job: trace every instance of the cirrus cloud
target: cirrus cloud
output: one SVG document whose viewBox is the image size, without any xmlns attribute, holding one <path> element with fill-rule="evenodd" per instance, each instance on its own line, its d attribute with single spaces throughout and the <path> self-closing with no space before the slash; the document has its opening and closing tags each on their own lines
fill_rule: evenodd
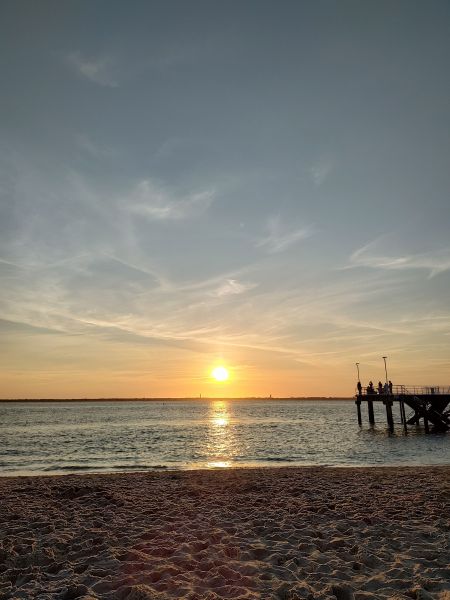
<svg viewBox="0 0 450 600">
<path fill-rule="evenodd" d="M 155 220 L 178 220 L 196 216 L 206 211 L 210 206 L 214 200 L 216 193 L 212 190 L 205 190 L 198 192 L 194 192 L 178 198 L 175 197 L 164 188 L 153 183 L 152 181 L 146 179 L 139 182 L 132 191 L 130 195 L 127 199 L 127 208 L 130 212 Z"/>
<path fill-rule="evenodd" d="M 357 267 L 367 267 L 376 269 L 395 270 L 416 270 L 420 269 L 429 271 L 429 278 L 441 273 L 450 270 L 450 248 L 443 248 L 437 251 L 418 253 L 405 253 L 400 255 L 388 254 L 379 249 L 381 238 L 379 238 L 353 252 L 350 258 L 350 265 L 346 268 Z"/>
<path fill-rule="evenodd" d="M 268 218 L 266 229 L 267 233 L 266 236 L 257 241 L 256 246 L 264 248 L 271 254 L 282 252 L 291 246 L 302 240 L 309 238 L 314 232 L 313 227 L 309 225 L 292 229 L 287 228 L 282 222 L 280 216 L 276 216 Z"/>
<path fill-rule="evenodd" d="M 108 57 L 84 58 L 79 51 L 69 54 L 67 58 L 69 63 L 81 76 L 98 85 L 114 88 L 120 86 L 114 74 L 114 62 Z"/>
</svg>

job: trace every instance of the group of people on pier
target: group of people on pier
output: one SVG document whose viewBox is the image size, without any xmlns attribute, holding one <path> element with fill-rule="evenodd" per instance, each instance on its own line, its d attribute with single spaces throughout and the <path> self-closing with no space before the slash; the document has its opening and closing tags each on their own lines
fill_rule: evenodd
<svg viewBox="0 0 450 600">
<path fill-rule="evenodd" d="M 380 395 L 388 395 L 388 394 L 392 395 L 393 391 L 393 385 L 390 380 L 383 385 L 381 381 L 377 382 L 379 383 L 376 390 L 372 381 L 370 381 L 366 389 L 366 393 L 369 395 L 376 395 L 377 393 Z M 360 381 L 358 381 L 357 386 L 358 391 L 358 395 L 362 395 L 363 388 Z"/>
</svg>

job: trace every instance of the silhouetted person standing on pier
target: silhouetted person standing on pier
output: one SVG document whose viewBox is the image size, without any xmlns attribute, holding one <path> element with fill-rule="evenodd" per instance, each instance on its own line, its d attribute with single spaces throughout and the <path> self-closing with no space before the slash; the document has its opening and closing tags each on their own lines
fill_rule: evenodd
<svg viewBox="0 0 450 600">
<path fill-rule="evenodd" d="M 383 394 L 383 385 L 381 381 L 379 381 L 378 386 L 378 394 L 381 395 Z"/>
<path fill-rule="evenodd" d="M 389 390 L 389 394 L 393 395 L 393 385 L 391 380 L 389 380 L 388 384 Z"/>
<path fill-rule="evenodd" d="M 375 391 L 373 386 L 373 382 L 371 381 L 370 381 L 368 386 L 367 387 L 367 394 L 375 394 Z"/>
<path fill-rule="evenodd" d="M 360 381 L 358 381 L 357 385 L 358 395 L 362 396 L 362 386 Z"/>
</svg>

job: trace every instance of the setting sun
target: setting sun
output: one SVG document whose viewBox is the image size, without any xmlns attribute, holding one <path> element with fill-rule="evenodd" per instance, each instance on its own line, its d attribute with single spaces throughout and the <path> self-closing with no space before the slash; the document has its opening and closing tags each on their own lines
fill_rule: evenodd
<svg viewBox="0 0 450 600">
<path fill-rule="evenodd" d="M 213 369 L 211 373 L 212 377 L 217 381 L 221 382 L 227 380 L 229 376 L 228 370 L 224 367 L 222 366 L 218 366 Z"/>
</svg>

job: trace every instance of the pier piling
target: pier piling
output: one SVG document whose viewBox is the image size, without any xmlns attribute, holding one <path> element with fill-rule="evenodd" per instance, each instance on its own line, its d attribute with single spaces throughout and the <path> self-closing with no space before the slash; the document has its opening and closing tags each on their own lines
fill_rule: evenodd
<svg viewBox="0 0 450 600">
<path fill-rule="evenodd" d="M 375 423 L 374 415 L 373 402 L 373 401 L 369 399 L 367 400 L 368 408 L 368 413 L 369 423 L 372 425 L 376 424 Z"/>
<path fill-rule="evenodd" d="M 386 409 L 386 414 L 388 427 L 390 432 L 393 433 L 394 431 L 394 424 L 392 410 L 392 405 L 393 403 L 391 399 L 386 399 L 382 401 L 385 405 Z"/>
<path fill-rule="evenodd" d="M 361 400 L 359 399 L 358 398 L 355 402 L 355 403 L 357 407 L 357 413 L 358 423 L 360 427 L 362 426 L 362 422 L 361 407 Z"/>
<path fill-rule="evenodd" d="M 407 435 L 408 431 L 407 430 L 407 423 L 405 407 L 404 402 L 403 400 L 400 400 L 400 408 L 401 418 L 404 430 L 405 435 Z"/>
</svg>

